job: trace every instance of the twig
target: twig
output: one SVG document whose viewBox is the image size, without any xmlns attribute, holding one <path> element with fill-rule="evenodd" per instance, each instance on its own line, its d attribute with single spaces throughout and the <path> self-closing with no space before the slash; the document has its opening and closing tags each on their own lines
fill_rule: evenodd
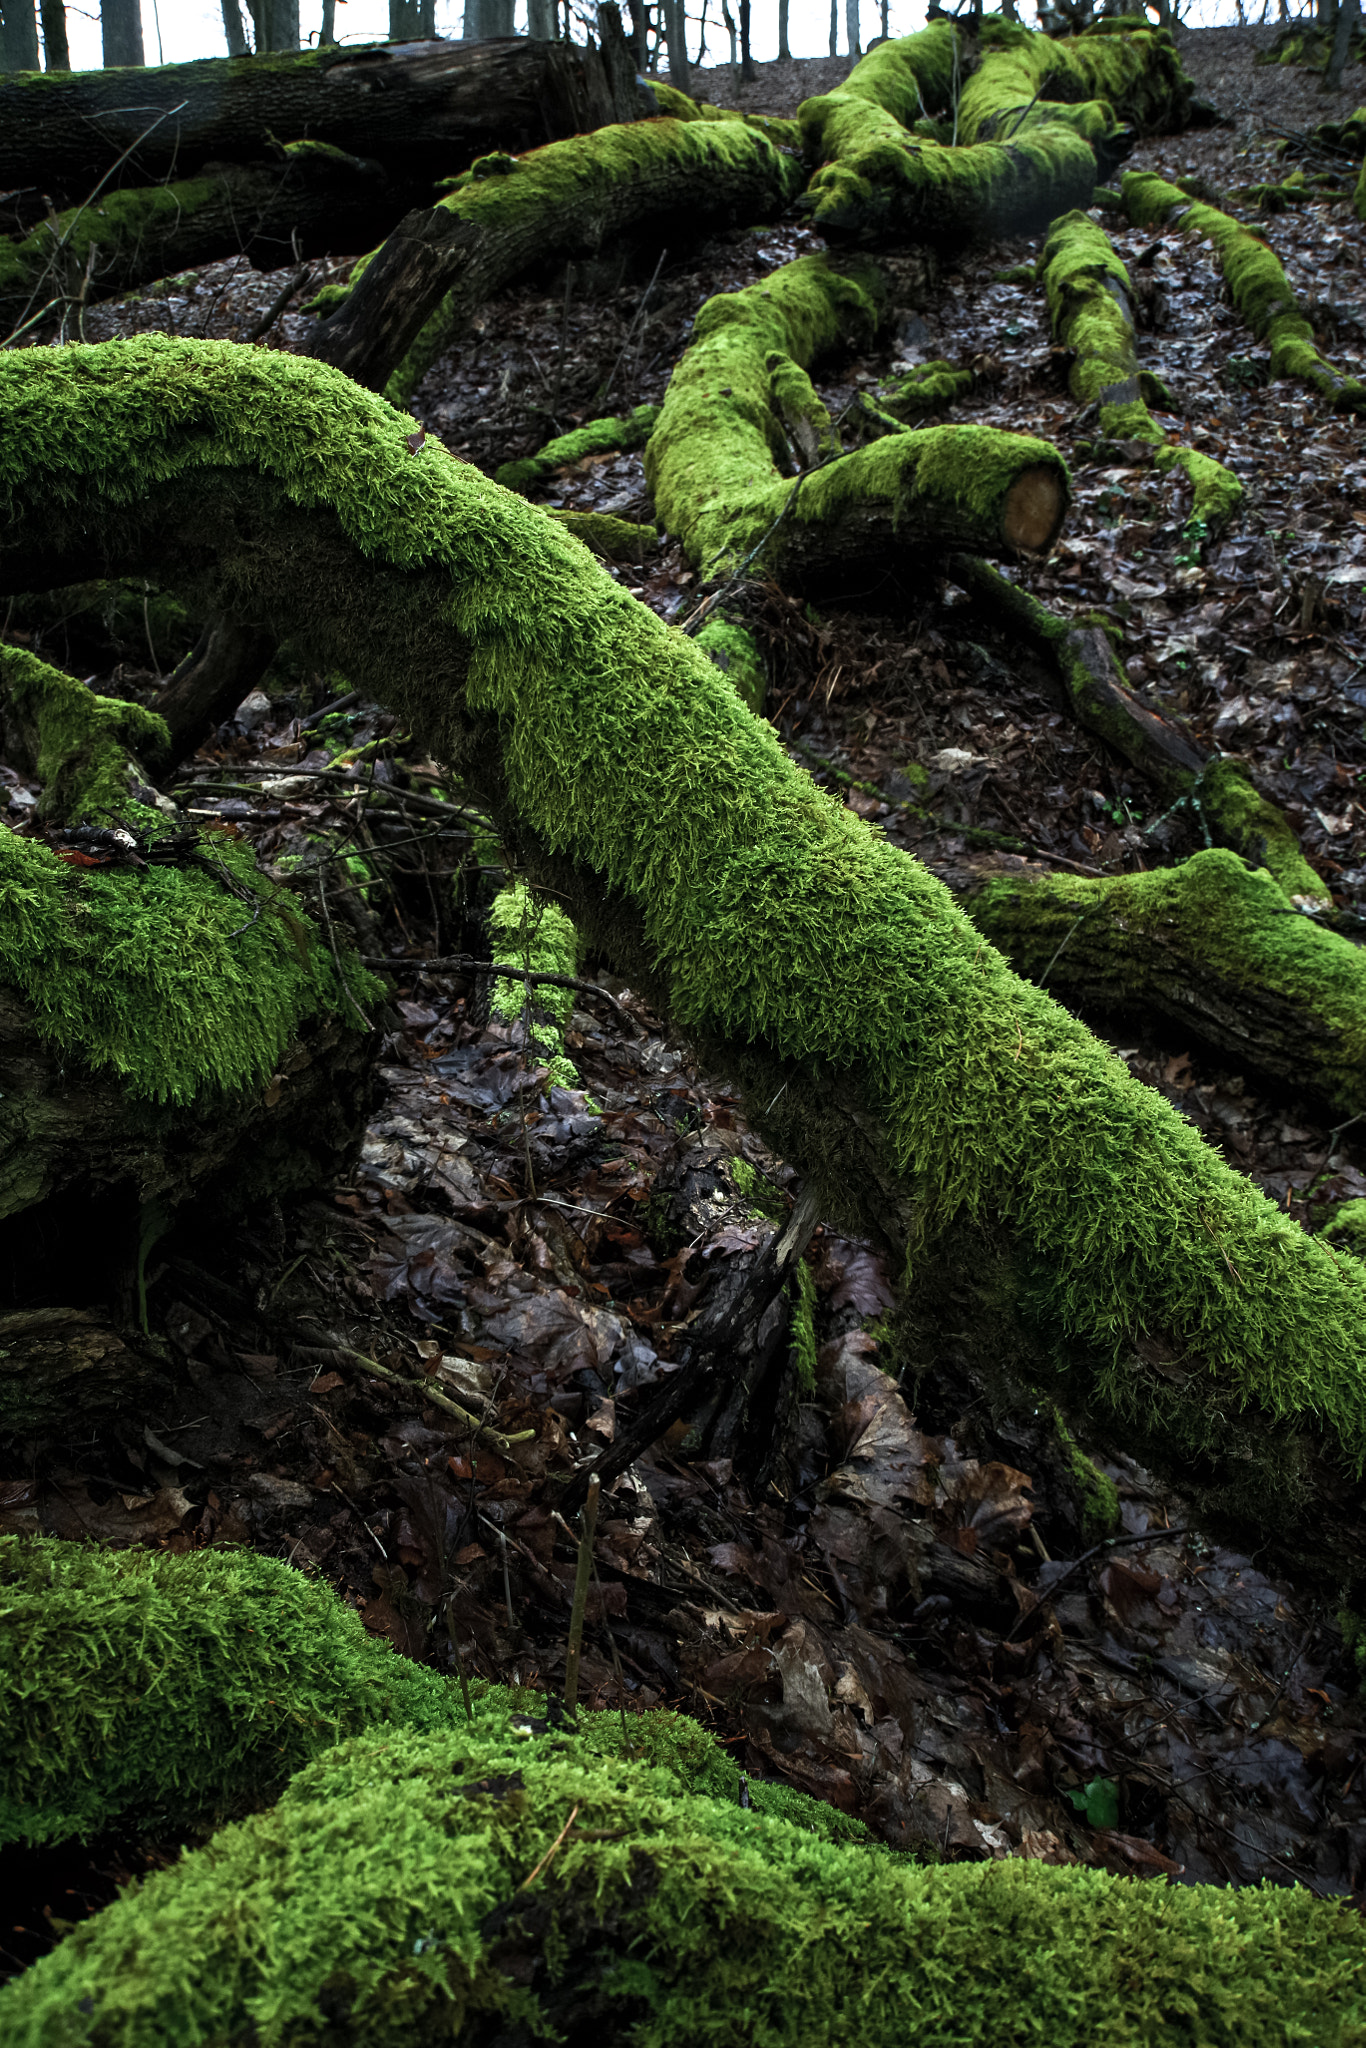
<svg viewBox="0 0 1366 2048">
<path fill-rule="evenodd" d="M 314 273 L 314 268 L 311 264 L 302 266 L 283 286 L 266 312 L 243 337 L 244 345 L 255 344 L 268 332 L 282 313 L 291 298 L 304 290 L 311 281 Z"/>
<path fill-rule="evenodd" d="M 562 1829 L 552 1845 L 519 1888 L 519 1890 L 526 1890 L 548 1865 L 565 1839 L 580 1809 L 580 1803 L 575 1803 Z"/>
<path fill-rule="evenodd" d="M 467 1676 L 457 1639 L 454 1616 L 455 1597 L 453 1592 L 447 1595 L 446 1608 L 448 1640 L 455 1662 L 468 1723 L 473 1723 L 473 1715 Z"/>
<path fill-rule="evenodd" d="M 388 1381 L 420 1392 L 434 1405 L 465 1425 L 476 1438 L 484 1437 L 502 1452 L 519 1443 L 534 1440 L 536 1433 L 534 1429 L 507 1436 L 495 1430 L 425 1380 L 417 1380 L 393 1371 L 377 1361 L 346 1346 L 329 1345 L 305 1348 L 310 1351 L 317 1349 L 325 1356 L 343 1357 Z"/>
<path fill-rule="evenodd" d="M 605 404 L 629 347 L 637 326 L 641 319 L 668 252 L 664 247 L 660 255 L 651 278 L 642 296 L 628 329 L 618 356 L 610 373 L 598 396 L 598 402 Z"/>
<path fill-rule="evenodd" d="M 1059 1587 L 1078 1570 L 1098 1554 L 1122 1546 L 1144 1543 L 1156 1543 L 1186 1536 L 1194 1532 L 1189 1528 L 1182 1526 L 1168 1529 L 1156 1528 L 1137 1534 L 1110 1537 L 1095 1545 L 1070 1562 L 1041 1596 L 1041 1604 L 1046 1602 L 1051 1604 Z M 1005 1640 L 1012 1640 L 1028 1616 L 1020 1613 Z"/>
<path fill-rule="evenodd" d="M 1069 928 L 1055 950 L 1037 983 L 1041 989 L 1045 986 L 1053 967 L 1072 938 L 1085 920 L 1084 911 Z"/>
<path fill-rule="evenodd" d="M 323 875 L 319 869 L 318 878 L 318 894 L 323 923 L 338 979 L 342 990 L 365 1031 L 370 1031 L 373 1027 L 349 989 L 343 968 L 327 903 Z"/>
<path fill-rule="evenodd" d="M 592 1565 L 592 1551 L 601 1485 L 597 1472 L 589 1477 L 587 1496 L 582 1511 L 582 1532 L 580 1536 L 573 1601 L 566 1652 L 566 1664 L 563 1700 L 566 1710 L 573 1714 L 577 1701 L 579 1665 L 588 1586 Z"/>
<path fill-rule="evenodd" d="M 601 984 L 593 981 L 546 971 L 531 971 L 462 954 L 432 959 L 394 960 L 363 956 L 362 965 L 396 974 L 407 972 L 451 972 L 464 970 L 509 978 L 525 982 L 563 987 L 602 997 L 609 1002 L 634 1030 L 637 1022 L 623 1003 Z"/>
</svg>

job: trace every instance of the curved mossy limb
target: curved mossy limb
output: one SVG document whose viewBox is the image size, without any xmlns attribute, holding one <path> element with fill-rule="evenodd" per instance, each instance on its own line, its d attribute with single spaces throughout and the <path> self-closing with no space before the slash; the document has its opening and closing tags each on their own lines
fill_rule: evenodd
<svg viewBox="0 0 1366 2048">
<path fill-rule="evenodd" d="M 757 715 L 762 714 L 768 683 L 767 668 L 754 638 L 742 624 L 722 616 L 712 615 L 695 636 L 696 642 L 733 685 L 743 702 Z"/>
<path fill-rule="evenodd" d="M 413 452 L 410 421 L 321 364 L 256 350 L 147 337 L 90 348 L 0 357 L 0 589 L 70 580 L 70 560 L 147 572 L 207 609 L 251 593 L 258 617 L 380 700 L 485 803 L 519 873 L 563 903 L 587 946 L 662 1005 L 680 1032 L 742 1082 L 764 1140 L 809 1178 L 832 1214 L 906 1255 L 912 1301 L 941 1331 L 948 1295 L 931 1282 L 938 1266 L 1000 1279 L 988 1328 L 994 1360 L 1049 1388 L 1086 1440 L 1142 1431 L 1145 1458 L 1315 1584 L 1365 1582 L 1366 1274 L 1301 1231 L 1050 997 L 1014 975 L 932 876 L 813 784 L 694 644 L 637 603 L 548 519 L 430 442 Z M 1155 1344 L 1176 1369 L 1157 1375 L 1143 1361 Z"/>
<path fill-rule="evenodd" d="M 120 1825 L 144 1828 L 200 1824 L 273 1794 L 297 1768 L 342 1738 L 382 1720 L 433 1732 L 463 1717 L 454 1687 L 367 1634 L 358 1616 L 322 1581 L 250 1552 L 171 1553 L 99 1550 L 57 1540 L 0 1536 L 0 1844 L 39 1844 L 105 1833 Z"/>
<path fill-rule="evenodd" d="M 772 220 L 801 187 L 802 166 L 762 132 L 739 121 L 711 123 L 658 119 L 611 126 L 530 152 L 499 177 L 464 174 L 435 208 L 409 214 L 383 246 L 354 271 L 347 293 L 313 332 L 309 351 L 400 404 L 481 303 L 527 269 L 553 258 L 596 253 L 605 243 L 639 228 L 661 229 L 682 216 L 691 227 Z"/>
<path fill-rule="evenodd" d="M 1197 853 L 1175 868 L 1094 880 L 1026 868 L 986 877 L 962 900 L 976 927 L 1003 951 L 1017 972 L 1034 979 L 1044 974 L 1060 998 L 1095 1011 L 1158 1011 L 1238 1062 L 1315 1095 L 1335 1112 L 1350 1117 L 1366 1109 L 1366 958 L 1361 948 L 1292 910 L 1274 878 L 1221 847 Z"/>
<path fill-rule="evenodd" d="M 551 900 L 537 897 L 519 880 L 504 887 L 495 898 L 487 917 L 492 961 L 530 975 L 548 973 L 572 977 L 578 974 L 578 939 L 572 920 Z M 524 1023 L 529 1054 L 547 1068 L 547 1086 L 573 1089 L 579 1086 L 578 1072 L 566 1054 L 563 1035 L 574 1007 L 573 989 L 518 981 L 505 976 L 493 976 L 490 994 L 490 1013 L 509 1023 Z"/>
<path fill-rule="evenodd" d="M 641 404 L 626 415 L 599 418 L 547 442 L 535 455 L 503 464 L 495 473 L 495 481 L 505 488 L 527 494 L 558 469 L 594 454 L 625 453 L 643 446 L 658 419 L 659 407 Z"/>
<path fill-rule="evenodd" d="M 99 696 L 79 681 L 18 648 L 0 644 L 0 744 L 10 765 L 42 781 L 38 817 L 60 823 L 120 817 L 131 804 L 156 801 L 132 749 L 160 751 L 170 738 L 163 718 L 138 704 Z"/>
<path fill-rule="evenodd" d="M 1057 39 L 1002 21 L 985 25 L 981 60 L 963 88 L 958 105 L 959 139 L 967 143 L 1010 137 L 1051 119 L 1069 118 L 1088 139 L 1099 144 L 1113 137 L 1117 120 L 1148 133 L 1177 131 L 1185 126 L 1194 89 L 1168 32 L 1142 26 L 1122 35 Z"/>
<path fill-rule="evenodd" d="M 878 388 L 877 403 L 881 409 L 904 422 L 913 421 L 927 414 L 944 410 L 969 393 L 974 382 L 971 370 L 957 370 L 942 359 L 918 365 L 910 371 Z"/>
<path fill-rule="evenodd" d="M 842 453 L 840 437 L 829 412 L 806 371 L 789 355 L 775 348 L 765 358 L 771 405 L 784 431 L 793 464 L 803 471 Z"/>
<path fill-rule="evenodd" d="M 1147 443 L 1159 472 L 1181 467 L 1192 485 L 1193 500 L 1187 533 L 1202 540 L 1221 531 L 1239 511 L 1244 493 L 1237 477 L 1212 457 L 1172 445 L 1149 413 L 1137 353 L 1131 282 L 1105 231 L 1083 212 L 1073 212 L 1053 223 L 1038 265 L 1056 338 L 1075 353 L 1068 386 L 1082 405 L 1096 405 L 1102 435 Z"/>
<path fill-rule="evenodd" d="M 384 1728 L 351 1738 L 299 1772 L 275 1807 L 228 1828 L 70 1932 L 57 1949 L 0 1992 L 0 2025 L 14 2048 L 149 2048 L 154 2043 L 256 2040 L 398 2048 L 425 2040 L 591 2038 L 609 2048 L 720 2048 L 741 2038 L 779 2048 L 903 2048 L 907 2041 L 971 2048 L 1033 2036 L 1055 2048 L 1186 2048 L 1194 2022 L 1208 2046 L 1352 2048 L 1366 2016 L 1366 1936 L 1350 1906 L 1293 1886 L 1248 1890 L 1123 1882 L 1097 1870 L 1019 1860 L 927 1867 L 828 1824 L 824 1834 L 770 1810 L 776 1787 L 754 1785 L 750 1805 L 683 1787 L 668 1763 L 654 1763 L 646 1719 L 629 1724 L 644 1755 L 628 1756 L 608 1716 L 586 1717 L 584 1730 L 518 1740 L 506 1712 L 484 1698 L 469 1729 L 431 1736 Z"/>
<path fill-rule="evenodd" d="M 1234 307 L 1255 336 L 1269 345 L 1273 374 L 1302 380 L 1328 398 L 1336 409 L 1366 411 L 1366 383 L 1338 372 L 1318 351 L 1311 326 L 1299 308 L 1277 255 L 1256 232 L 1202 201 L 1193 201 L 1177 186 L 1150 172 L 1125 172 L 1121 193 L 1129 220 L 1136 226 L 1170 225 L 1193 231 L 1211 241 Z"/>
<path fill-rule="evenodd" d="M 797 120 L 718 107 L 708 102 L 698 101 L 663 81 L 651 79 L 645 82 L 660 115 L 687 121 L 722 122 L 741 122 L 758 130 L 783 147 L 800 149 L 803 136 Z"/>
<path fill-rule="evenodd" d="M 1296 908 L 1332 907 L 1331 890 L 1304 856 L 1297 837 L 1282 811 L 1256 789 L 1244 764 L 1230 755 L 1212 758 L 1202 772 L 1196 793 L 1200 808 L 1216 839 L 1271 874 L 1289 900 Z"/>
<path fill-rule="evenodd" d="M 659 516 L 706 577 L 758 561 L 781 580 L 805 581 L 844 557 L 896 561 L 915 549 L 962 545 L 957 536 L 974 530 L 990 552 L 1047 548 L 1057 535 L 1069 495 L 1065 464 L 1047 444 L 985 428 L 940 427 L 893 436 L 787 480 L 778 467 L 789 455 L 788 436 L 774 394 L 810 386 L 806 372 L 819 354 L 875 330 L 883 290 L 880 275 L 866 259 L 839 266 L 824 256 L 799 258 L 744 291 L 711 298 L 696 317 L 693 341 L 673 373 L 645 461 Z M 813 433 L 834 431 L 808 414 Z"/>
<path fill-rule="evenodd" d="M 967 42 L 950 21 L 941 18 L 915 34 L 882 42 L 860 59 L 840 86 L 829 93 L 803 101 L 796 115 L 810 160 L 820 162 L 846 157 L 856 150 L 874 146 L 880 138 L 898 147 L 918 120 L 950 110 L 956 82 L 967 61 Z"/>
<path fill-rule="evenodd" d="M 659 534 L 653 526 L 621 519 L 609 514 L 550 507 L 549 516 L 566 531 L 578 539 L 600 558 L 623 564 L 638 564 L 659 548 Z"/>
<path fill-rule="evenodd" d="M 272 166 L 211 166 L 196 177 L 167 184 L 105 191 L 97 200 L 58 214 L 18 241 L 0 240 L 0 337 L 21 326 L 55 299 L 54 320 L 67 302 L 96 303 L 156 279 L 230 255 L 245 254 L 260 270 L 288 263 L 296 250 L 312 255 L 337 246 L 356 246 L 385 231 L 401 204 L 380 167 L 324 145 L 304 142 L 285 146 Z"/>
</svg>

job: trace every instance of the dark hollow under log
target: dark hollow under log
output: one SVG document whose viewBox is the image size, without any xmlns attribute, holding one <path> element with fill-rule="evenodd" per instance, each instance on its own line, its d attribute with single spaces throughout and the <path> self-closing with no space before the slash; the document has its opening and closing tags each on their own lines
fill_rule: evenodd
<svg viewBox="0 0 1366 2048">
<path fill-rule="evenodd" d="M 188 757 L 215 727 L 231 717 L 243 700 L 261 681 L 278 649 L 278 640 L 268 631 L 249 622 L 221 616 L 208 624 L 193 650 L 178 667 L 155 698 L 155 711 L 166 720 L 171 744 L 151 757 L 157 775 L 165 775 Z"/>
</svg>

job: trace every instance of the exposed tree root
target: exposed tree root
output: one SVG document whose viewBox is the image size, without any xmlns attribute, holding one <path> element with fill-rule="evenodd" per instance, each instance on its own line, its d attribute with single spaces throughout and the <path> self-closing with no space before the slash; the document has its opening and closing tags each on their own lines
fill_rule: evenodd
<svg viewBox="0 0 1366 2048">
<path fill-rule="evenodd" d="M 1117 1437 L 1179 1480 L 1194 1503 L 1334 1591 L 1366 1580 L 1360 1472 L 1366 1457 L 1360 1362 L 1366 1343 L 1366 1272 L 1299 1230 L 1047 996 L 1011 974 L 935 881 L 810 783 L 694 645 L 637 604 L 549 522 L 431 443 L 414 453 L 405 419 L 321 365 L 239 348 L 151 339 L 0 361 L 1 588 L 33 589 L 93 572 L 148 571 L 207 610 L 244 607 L 377 695 L 483 799 L 519 873 L 557 893 L 589 946 L 667 1007 L 679 1030 L 741 1080 L 765 1140 L 806 1172 L 831 1210 L 911 1256 L 907 1346 L 944 1342 L 944 1314 L 975 1334 L 966 1370 L 1048 1390 L 1092 1438 Z M 10 982 L 37 984 L 46 960 L 20 931 L 4 964 Z M 958 1319 L 965 1285 L 982 1306 L 980 1322 Z M 58 880 L 32 848 L 44 889 Z"/>
</svg>

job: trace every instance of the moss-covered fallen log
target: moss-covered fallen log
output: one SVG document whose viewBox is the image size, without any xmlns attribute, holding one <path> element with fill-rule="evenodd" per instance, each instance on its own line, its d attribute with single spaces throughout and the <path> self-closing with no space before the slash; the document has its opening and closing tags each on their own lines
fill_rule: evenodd
<svg viewBox="0 0 1366 2048">
<path fill-rule="evenodd" d="M 389 2048 L 416 2040 L 586 2035 L 606 2044 L 727 2043 L 742 2038 L 803 2048 L 840 2041 L 974 2048 L 1032 2033 L 1062 2048 L 1183 2048 L 1197 2028 L 1211 2048 L 1314 2040 L 1317 2048 L 1350 2048 L 1366 2015 L 1366 1938 L 1349 1906 L 1294 1887 L 1250 1892 L 1120 1882 L 1098 1871 L 1021 1861 L 928 1867 L 871 1841 L 858 1822 L 776 1783 L 755 1783 L 741 1807 L 737 1765 L 685 1716 L 580 1713 L 577 1723 L 531 1732 L 542 1698 L 474 1684 L 468 1724 L 456 1688 L 374 1644 L 326 1589 L 267 1559 L 94 1557 L 60 1544 L 0 1545 L 0 1598 L 18 1606 L 4 1639 L 13 1661 L 12 1819 L 35 1788 L 44 1818 L 84 1813 L 87 1770 L 108 1786 L 127 1680 L 156 1688 L 135 1716 L 163 1778 L 125 1766 L 121 1789 L 162 1814 L 183 1788 L 207 1804 L 268 1793 L 305 1756 L 275 1806 L 228 1827 L 118 1900 L 0 1992 L 0 2027 L 14 2048 L 136 2048 L 240 2039 Z M 363 1730 L 324 1749 L 329 1721 Z"/>
<path fill-rule="evenodd" d="M 318 363 L 224 345 L 149 338 L 82 351 L 33 351 L 0 360 L 0 590 L 71 581 L 74 558 L 110 573 L 148 570 L 204 612 L 242 607 L 375 695 L 484 802 L 520 875 L 556 894 L 586 944 L 664 1007 L 678 1030 L 743 1083 L 764 1139 L 811 1179 L 831 1211 L 908 1259 L 908 1327 L 942 1341 L 948 1312 L 964 1370 L 1017 1387 L 1045 1386 L 1091 1440 L 1109 1435 L 1179 1481 L 1197 1508 L 1336 1592 L 1365 1582 L 1366 1272 L 1304 1234 L 1048 996 L 1016 977 L 929 875 L 810 782 L 696 646 L 638 604 L 551 522 L 430 441 L 413 450 L 410 421 Z M 16 937 L 4 975 L 38 977 L 43 966 Z M 980 1323 L 958 1320 L 961 1286 L 990 1297 Z"/>
<path fill-rule="evenodd" d="M 92 204 L 77 206 L 44 222 L 18 242 L 0 241 L 0 338 L 21 327 L 53 301 L 55 312 L 119 295 L 143 283 L 230 255 L 244 254 L 261 270 L 286 264 L 295 252 L 312 255 L 353 246 L 385 232 L 404 202 L 379 166 L 327 145 L 305 142 L 285 145 L 272 164 L 211 167 L 196 177 L 166 184 L 107 191 Z"/>
<path fill-rule="evenodd" d="M 134 69 L 0 75 L 0 187 L 37 185 L 77 203 L 133 143 L 139 179 L 186 175 L 212 160 L 249 161 L 266 151 L 277 137 L 308 136 L 362 158 L 391 162 L 396 173 L 421 181 L 451 174 L 490 148 L 522 149 L 610 122 L 637 119 L 647 110 L 636 90 L 615 94 L 599 52 L 564 43 L 509 39 L 316 49 Z"/>
<path fill-rule="evenodd" d="M 997 555 L 1048 549 L 1059 531 L 1070 493 L 1064 463 L 1048 444 L 987 428 L 946 426 L 899 433 L 840 456 L 838 438 L 807 372 L 821 354 L 875 331 L 882 295 L 881 275 L 866 258 L 841 265 L 825 257 L 805 257 L 771 274 L 763 283 L 709 300 L 697 315 L 692 343 L 673 373 L 644 461 L 660 518 L 705 576 L 752 568 L 795 588 L 846 573 L 854 563 L 869 576 L 899 574 L 914 557 L 961 545 Z"/>
<path fill-rule="evenodd" d="M 1181 188 L 1150 172 L 1124 173 L 1121 190 L 1125 212 L 1135 226 L 1176 228 L 1206 237 L 1212 244 L 1234 308 L 1255 336 L 1269 346 L 1273 375 L 1300 379 L 1329 399 L 1336 409 L 1366 412 L 1366 383 L 1340 373 L 1318 350 L 1311 326 L 1297 302 L 1278 257 L 1257 232 L 1203 201 L 1192 200 Z"/>
<path fill-rule="evenodd" d="M 1003 952 L 1016 971 L 1036 981 L 1042 974 L 1059 998 L 1095 1013 L 1159 1013 L 1242 1065 L 1311 1095 L 1348 1119 L 1366 1110 L 1366 956 L 1359 947 L 1295 911 L 1268 869 L 1252 869 L 1234 852 L 1211 848 L 1176 867 L 1094 881 L 1018 866 L 986 873 L 959 898 L 977 926 Z"/>
<path fill-rule="evenodd" d="M 1170 443 L 1148 409 L 1148 396 L 1163 397 L 1139 368 L 1130 278 L 1103 229 L 1084 213 L 1074 212 L 1053 223 L 1038 265 L 1056 338 L 1074 353 L 1068 386 L 1081 404 L 1096 407 L 1098 426 L 1103 437 L 1146 442 L 1158 471 L 1183 470 L 1194 493 L 1186 533 L 1199 541 L 1218 533 L 1236 516 L 1244 497 L 1240 480 L 1214 458 Z"/>
<path fill-rule="evenodd" d="M 957 108 L 959 137 L 967 143 L 1018 136 L 1030 127 L 1061 119 L 1097 146 L 1112 142 L 1119 122 L 1146 133 L 1178 131 L 1186 125 L 1194 89 L 1168 32 L 1135 20 L 1104 24 L 1102 30 L 1060 40 L 1004 20 L 984 24 L 979 62 L 963 87 Z"/>
<path fill-rule="evenodd" d="M 547 442 L 533 455 L 505 463 L 495 472 L 495 481 L 505 488 L 526 494 L 551 477 L 555 471 L 592 455 L 631 451 L 643 447 L 658 420 L 659 408 L 653 405 L 640 405 L 627 414 L 596 419 Z"/>
<path fill-rule="evenodd" d="M 606 128 L 515 157 L 502 152 L 476 162 L 436 207 L 411 213 L 333 300 L 309 343 L 310 352 L 401 403 L 431 362 L 486 299 L 539 262 L 591 253 L 629 233 L 684 218 L 689 226 L 762 222 L 777 215 L 801 186 L 801 165 L 758 130 L 739 122 L 704 124 L 661 119 Z"/>
</svg>

